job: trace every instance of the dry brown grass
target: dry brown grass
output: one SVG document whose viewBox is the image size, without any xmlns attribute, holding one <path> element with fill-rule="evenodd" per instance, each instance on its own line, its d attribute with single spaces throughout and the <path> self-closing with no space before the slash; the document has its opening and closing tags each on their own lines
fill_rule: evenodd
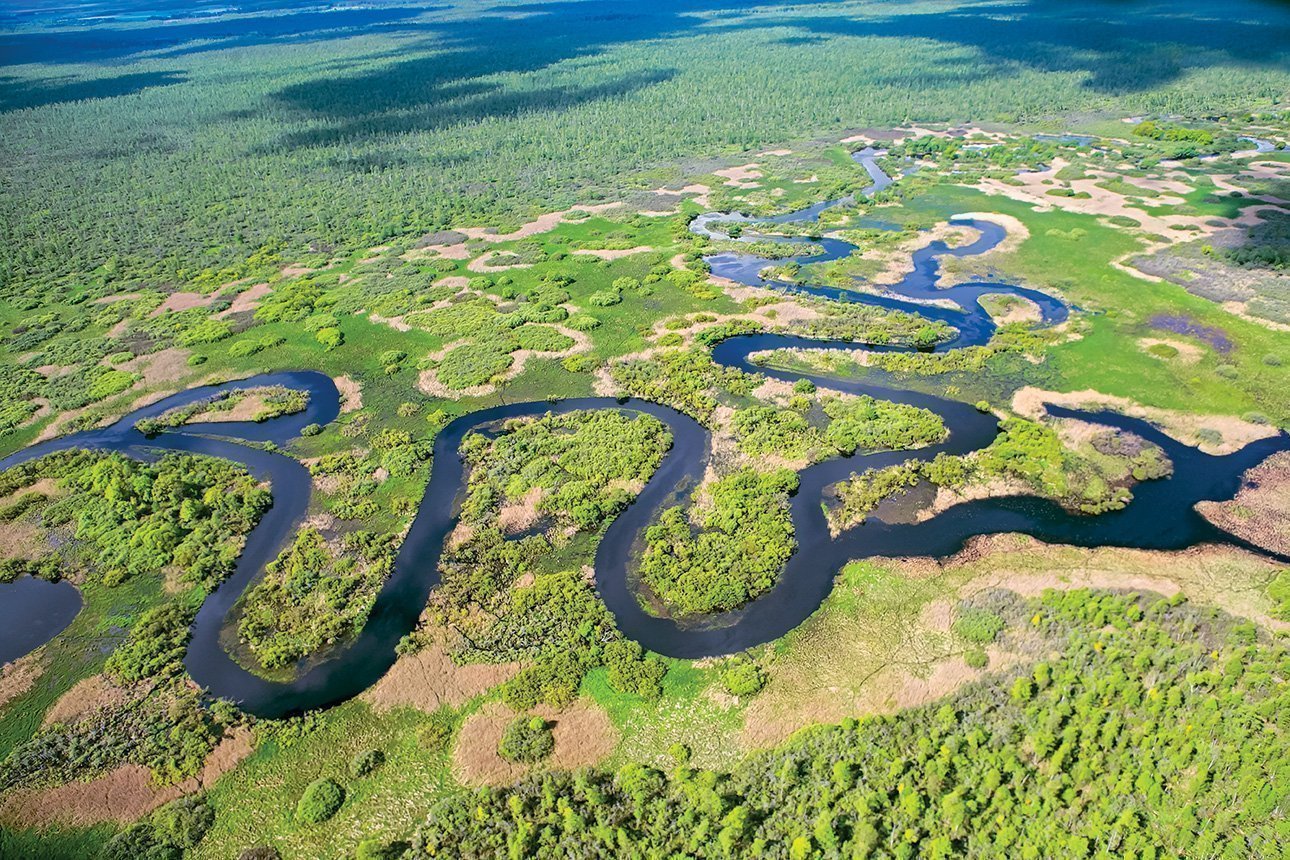
<svg viewBox="0 0 1290 860">
<path fill-rule="evenodd" d="M 209 787 L 221 776 L 234 768 L 254 750 L 250 729 L 239 728 L 227 735 L 211 753 L 198 776 L 172 786 L 158 787 L 153 783 L 150 769 L 136 764 L 123 765 L 94 780 L 70 783 L 50 788 L 23 790 L 10 793 L 0 805 L 0 824 L 29 828 L 55 825 L 84 827 L 105 822 L 130 823 L 173 800 Z"/>
<path fill-rule="evenodd" d="M 501 702 L 488 703 L 468 719 L 461 729 L 453 753 L 453 773 L 464 785 L 499 785 L 513 782 L 531 769 L 544 768 L 568 770 L 592 766 L 606 760 L 618 745 L 619 734 L 604 709 L 584 698 L 561 710 L 539 705 L 533 712 L 553 724 L 554 752 L 548 760 L 531 766 L 507 761 L 497 751 L 504 729 L 519 715 Z"/>
<path fill-rule="evenodd" d="M 1270 551 L 1290 555 L 1290 453 L 1281 453 L 1269 458 L 1246 473 L 1243 485 L 1233 500 L 1222 502 L 1203 502 L 1196 507 L 1200 513 L 1217 526 Z"/>
<path fill-rule="evenodd" d="M 519 671 L 520 663 L 456 665 L 443 647 L 431 645 L 413 654 L 401 656 L 385 676 L 362 695 L 362 699 L 381 711 L 401 706 L 409 706 L 430 713 L 445 705 L 456 707 L 461 706 L 472 698 L 507 681 Z"/>
<path fill-rule="evenodd" d="M 47 727 L 56 723 L 70 724 L 99 711 L 113 708 L 127 701 L 131 697 L 128 691 L 114 685 L 104 675 L 92 675 L 78 682 L 58 699 L 45 715 L 42 725 Z"/>
</svg>

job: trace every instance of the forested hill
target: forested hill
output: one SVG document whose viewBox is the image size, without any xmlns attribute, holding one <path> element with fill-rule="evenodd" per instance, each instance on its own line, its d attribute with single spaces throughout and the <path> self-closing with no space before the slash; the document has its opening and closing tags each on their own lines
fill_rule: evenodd
<svg viewBox="0 0 1290 860">
<path fill-rule="evenodd" d="M 1290 750 L 1284 728 L 1290 700 L 1285 680 L 1290 658 L 1284 646 L 1257 639 L 1254 625 L 1174 599 L 1076 591 L 1000 606 L 1014 642 L 1062 655 L 993 676 L 947 700 L 898 715 L 806 730 L 783 748 L 755 756 L 728 775 L 691 769 L 683 749 L 671 774 L 630 763 L 616 772 L 544 773 L 505 790 L 488 789 L 442 802 L 416 837 L 416 857 L 932 858 L 997 856 L 1015 858 L 1239 858 L 1283 856 L 1286 826 L 1277 787 L 1290 777 Z"/>
<path fill-rule="evenodd" d="M 463 223 L 503 222 L 677 178 L 677 163 L 862 126 L 933 120 L 1035 120 L 1082 111 L 1201 114 L 1272 102 L 1290 89 L 1290 8 L 1265 2 L 1104 4 L 938 2 L 801 4 L 771 0 L 753 8 L 733 0 L 689 0 L 636 4 L 598 0 L 518 3 L 470 0 L 446 4 L 251 4 L 190 10 L 175 4 L 98 3 L 9 13 L 0 36 L 0 133 L 5 189 L 0 204 L 7 239 L 0 251 L 0 275 L 8 295 L 74 276 L 79 287 L 105 278 L 127 290 L 137 278 L 151 284 L 218 283 L 294 260 L 311 249 L 350 248 Z"/>
</svg>

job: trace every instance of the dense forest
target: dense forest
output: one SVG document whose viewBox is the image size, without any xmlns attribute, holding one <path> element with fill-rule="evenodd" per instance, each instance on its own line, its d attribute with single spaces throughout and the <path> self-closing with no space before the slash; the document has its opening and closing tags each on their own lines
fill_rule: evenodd
<svg viewBox="0 0 1290 860">
<path fill-rule="evenodd" d="M 279 9 L 268 17 L 134 23 L 99 19 L 93 33 L 72 22 L 35 20 L 4 37 L 7 80 L 0 123 L 5 143 L 3 218 L 12 228 L 0 261 L 7 296 L 45 285 L 221 283 L 315 250 L 361 247 L 458 224 L 505 221 L 622 191 L 621 174 L 645 168 L 641 183 L 670 176 L 664 165 L 855 127 L 905 121 L 1031 120 L 1114 105 L 1124 112 L 1206 114 L 1275 100 L 1287 87 L 1284 6 L 1250 0 L 1230 6 L 1216 19 L 1203 7 L 1155 4 L 1104 11 L 1039 4 L 1009 7 L 1006 16 L 974 3 L 791 5 L 775 2 L 752 8 L 719 0 L 675 0 L 629 11 L 605 1 L 530 3 L 520 15 L 507 4 L 475 1 L 449 6 Z"/>
</svg>

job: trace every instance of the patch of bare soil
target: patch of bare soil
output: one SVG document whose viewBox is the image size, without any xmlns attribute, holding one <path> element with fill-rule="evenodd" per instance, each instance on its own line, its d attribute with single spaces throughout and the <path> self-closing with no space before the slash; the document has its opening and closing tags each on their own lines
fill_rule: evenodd
<svg viewBox="0 0 1290 860">
<path fill-rule="evenodd" d="M 103 675 L 99 674 L 81 680 L 65 693 L 46 713 L 42 725 L 46 727 L 57 723 L 70 724 L 96 712 L 118 706 L 130 698 L 129 692 L 113 684 Z"/>
<path fill-rule="evenodd" d="M 725 180 L 724 185 L 735 188 L 750 189 L 759 187 L 759 183 L 753 180 L 761 179 L 763 175 L 757 163 L 749 163 L 744 165 L 721 169 L 713 171 L 713 174 Z"/>
<path fill-rule="evenodd" d="M 347 376 L 339 376 L 333 380 L 341 396 L 341 402 L 340 413 L 344 413 L 356 411 L 362 408 L 363 404 L 361 386 L 357 381 Z"/>
<path fill-rule="evenodd" d="M 568 220 L 581 220 L 581 215 L 596 214 L 622 206 L 621 202 L 576 206 L 564 211 L 545 214 L 523 225 L 513 232 L 505 234 L 498 234 L 491 228 L 463 228 L 456 230 L 469 238 L 496 242 L 504 242 L 517 240 L 541 233 L 548 232 Z"/>
<path fill-rule="evenodd" d="M 180 291 L 168 295 L 161 305 L 151 312 L 150 317 L 156 317 L 168 312 L 175 312 L 209 306 L 215 298 L 198 293 Z"/>
<path fill-rule="evenodd" d="M 260 300 L 272 293 L 272 289 L 268 283 L 258 283 L 238 293 L 232 300 L 230 307 L 216 315 L 223 318 L 234 314 L 256 310 L 259 306 Z"/>
<path fill-rule="evenodd" d="M 239 728 L 227 735 L 211 753 L 198 776 L 172 786 L 158 787 L 152 781 L 151 770 L 138 764 L 123 765 L 96 779 L 86 782 L 74 782 L 52 788 L 14 791 L 0 803 L 0 824 L 29 828 L 55 825 L 84 827 L 106 822 L 131 823 L 172 800 L 210 787 L 219 777 L 228 772 L 253 752 L 251 729 Z"/>
<path fill-rule="evenodd" d="M 1150 352 L 1151 347 L 1160 346 L 1166 346 L 1177 350 L 1176 360 L 1184 364 L 1193 364 L 1199 361 L 1204 355 L 1204 351 L 1198 346 L 1191 343 L 1169 339 L 1147 338 L 1140 338 L 1137 342 L 1143 351 Z"/>
<path fill-rule="evenodd" d="M 1290 553 L 1290 454 L 1280 452 L 1245 473 L 1243 485 L 1233 500 L 1222 502 L 1202 502 L 1197 507 L 1198 512 L 1216 526 L 1267 550 L 1285 555 Z"/>
<path fill-rule="evenodd" d="M 44 653 L 42 649 L 38 649 L 13 661 L 0 665 L 0 708 L 23 695 L 32 687 L 45 669 Z"/>
<path fill-rule="evenodd" d="M 1106 408 L 1149 421 L 1174 438 L 1212 454 L 1225 454 L 1238 450 L 1251 442 L 1276 435 L 1280 431 L 1269 425 L 1257 424 L 1232 416 L 1203 416 L 1152 407 L 1143 406 L 1127 398 L 1107 395 L 1091 390 L 1063 393 L 1046 391 L 1028 385 L 1015 393 L 1012 405 L 1013 410 L 1024 417 L 1038 420 L 1046 414 L 1045 403 L 1076 408 Z M 1202 442 L 1197 436 L 1198 431 L 1206 428 L 1220 431 L 1223 440 L 1217 445 Z"/>
<path fill-rule="evenodd" d="M 453 753 L 453 773 L 465 785 L 499 785 L 513 782 L 531 769 L 543 768 L 573 770 L 598 764 L 611 754 L 619 742 L 619 733 L 602 707 L 588 700 L 579 700 L 561 711 L 542 705 L 533 712 L 553 724 L 554 751 L 549 760 L 531 766 L 509 762 L 498 753 L 497 749 L 506 727 L 518 714 L 501 702 L 493 702 L 486 705 L 462 726 Z"/>
<path fill-rule="evenodd" d="M 410 706 L 429 713 L 444 705 L 458 707 L 474 697 L 507 681 L 519 671 L 520 663 L 456 665 L 446 651 L 438 645 L 431 645 L 415 653 L 401 656 L 382 679 L 360 696 L 377 710 L 385 711 L 399 706 Z"/>
</svg>

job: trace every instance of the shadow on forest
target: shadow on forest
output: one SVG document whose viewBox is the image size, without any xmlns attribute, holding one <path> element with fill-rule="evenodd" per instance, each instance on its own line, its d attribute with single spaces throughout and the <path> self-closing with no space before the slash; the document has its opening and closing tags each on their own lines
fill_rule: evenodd
<svg viewBox="0 0 1290 860">
<path fill-rule="evenodd" d="M 307 146 L 429 128 L 537 108 L 557 109 L 649 85 L 641 76 L 574 89 L 552 88 L 507 96 L 478 79 L 498 73 L 536 71 L 570 59 L 595 56 L 616 44 L 774 27 L 798 30 L 779 44 L 803 44 L 834 37 L 920 38 L 979 50 L 982 74 L 997 75 L 1010 67 L 1089 74 L 1084 86 L 1112 95 L 1152 88 L 1174 81 L 1192 66 L 1222 61 L 1250 65 L 1285 65 L 1290 6 L 1285 0 L 1241 0 L 1217 7 L 1209 3 L 1130 3 L 1102 0 L 1081 4 L 1041 0 L 1022 5 L 970 4 L 941 11 L 900 14 L 901 6 L 863 8 L 892 10 L 895 14 L 862 18 L 848 17 L 855 6 L 800 5 L 796 0 L 765 0 L 752 7 L 734 0 L 660 0 L 647 4 L 607 0 L 536 0 L 461 18 L 439 19 L 421 17 L 446 7 L 336 8 L 142 26 L 11 33 L 0 37 L 0 55 L 7 63 L 114 62 L 142 55 L 171 58 L 223 48 L 330 40 L 363 34 L 400 32 L 420 38 L 400 47 L 389 65 L 354 73 L 333 66 L 334 73 L 286 87 L 270 96 L 282 106 L 312 113 L 332 126 L 278 140 L 278 146 Z M 101 95 L 114 95 L 149 84 L 126 75 L 99 83 Z M 62 98 L 57 87 L 31 87 L 22 104 Z M 282 0 L 264 0 L 260 8 L 283 8 Z"/>
<path fill-rule="evenodd" d="M 971 5 L 945 12 L 858 19 L 818 15 L 819 6 L 807 6 L 811 14 L 799 14 L 790 1 L 758 3 L 753 17 L 746 6 L 727 0 L 676 0 L 643 6 L 596 0 L 507 6 L 507 14 L 429 25 L 435 36 L 420 47 L 435 52 L 356 74 L 322 77 L 288 87 L 273 95 L 279 103 L 333 123 L 278 140 L 278 146 L 309 146 L 446 126 L 452 121 L 481 119 L 527 108 L 558 109 L 596 97 L 594 92 L 560 90 L 538 91 L 511 97 L 493 96 L 446 109 L 441 102 L 462 96 L 459 86 L 502 72 L 532 72 L 569 59 L 591 57 L 618 43 L 694 36 L 712 15 L 717 27 L 706 32 L 790 27 L 802 31 L 780 42 L 807 44 L 833 36 L 923 38 L 977 49 L 986 57 L 979 65 L 982 76 L 999 74 L 999 65 L 1016 65 L 1057 72 L 1088 71 L 1086 86 L 1112 94 L 1155 87 L 1178 78 L 1199 55 L 1207 63 L 1220 59 L 1248 64 L 1281 64 L 1286 29 L 1268 21 L 1280 14 L 1290 26 L 1287 3 L 1255 0 L 1243 7 L 1254 20 L 1225 19 L 1196 4 L 1194 13 L 1164 3 L 1133 7 L 1111 0 L 1076 6 L 1044 0 L 1024 6 Z"/>
<path fill-rule="evenodd" d="M 36 81 L 4 76 L 0 76 L 0 112 L 37 106 L 89 99 L 98 99 L 131 94 L 155 87 L 169 86 L 185 82 L 188 78 L 180 73 L 167 71 L 129 74 L 110 78 L 70 80 L 62 79 Z"/>
</svg>

